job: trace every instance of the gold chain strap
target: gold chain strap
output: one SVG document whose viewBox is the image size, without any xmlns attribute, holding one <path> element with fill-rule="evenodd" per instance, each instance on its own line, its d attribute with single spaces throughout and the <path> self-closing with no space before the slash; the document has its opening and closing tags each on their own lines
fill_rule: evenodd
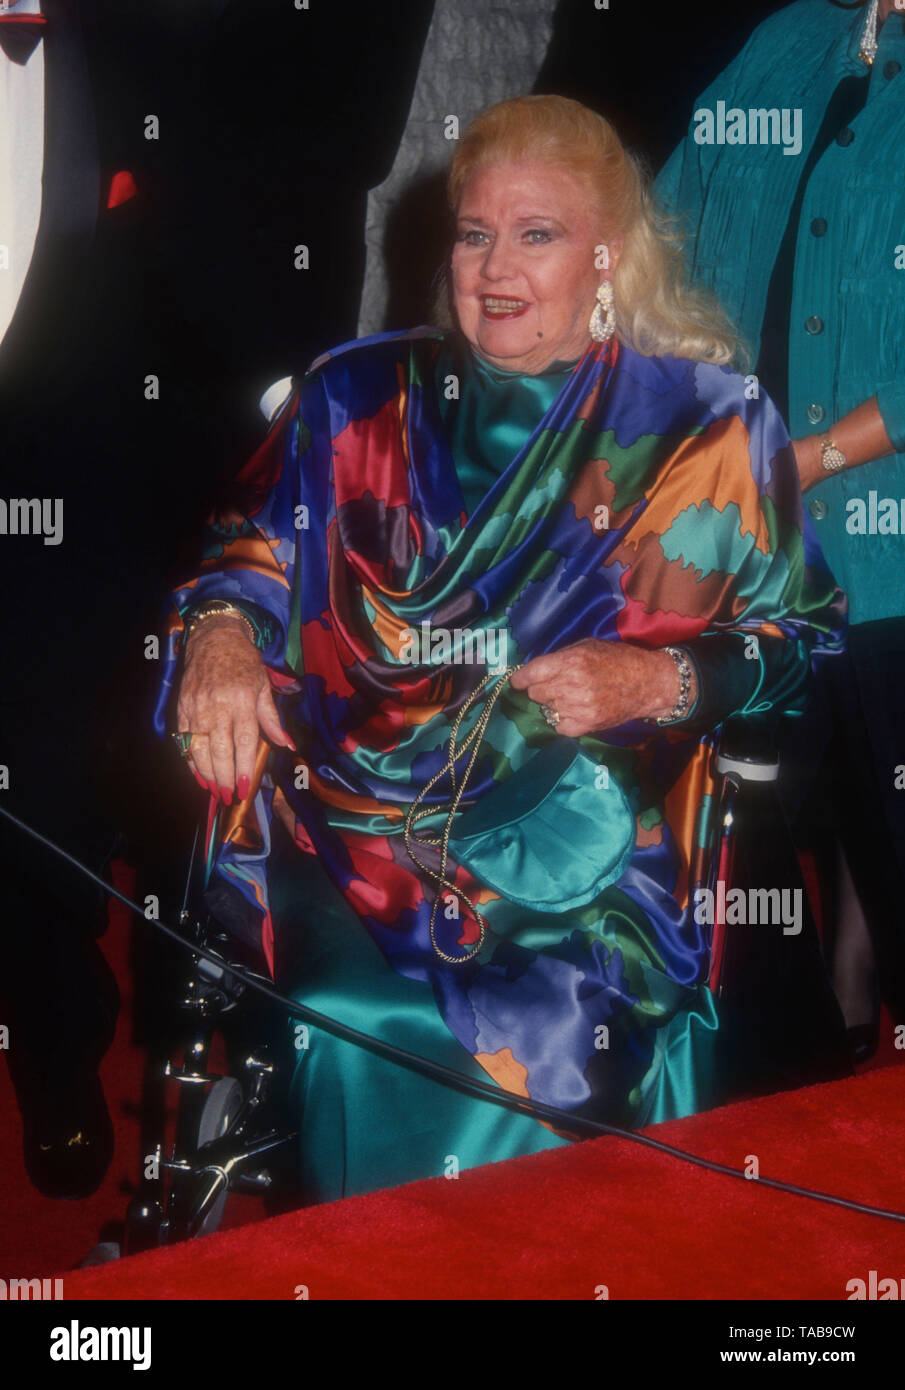
<svg viewBox="0 0 905 1390">
<path fill-rule="evenodd" d="M 424 787 L 411 804 L 405 820 L 404 833 L 406 850 L 417 867 L 438 885 L 431 911 L 430 938 L 433 949 L 442 960 L 453 965 L 463 964 L 474 958 L 482 948 L 486 933 L 486 920 L 473 902 L 447 877 L 448 845 L 454 817 L 464 795 L 495 705 L 511 677 L 521 666 L 516 665 L 499 672 L 490 672 L 463 704 L 452 726 L 447 762 Z M 435 928 L 441 893 L 444 888 L 450 891 L 472 911 L 480 927 L 478 942 L 464 956 L 453 956 L 443 951 L 436 942 Z M 453 796 L 442 834 L 438 837 L 415 837 L 414 828 L 419 821 L 436 814 L 438 810 L 416 809 L 436 784 L 448 774 L 450 778 Z M 485 688 L 499 674 L 500 683 L 489 697 L 473 729 L 457 748 L 458 732 L 463 719 Z M 440 873 L 433 870 L 414 853 L 414 846 L 441 846 Z M 455 765 L 468 751 L 472 747 L 471 756 L 457 788 Z"/>
</svg>

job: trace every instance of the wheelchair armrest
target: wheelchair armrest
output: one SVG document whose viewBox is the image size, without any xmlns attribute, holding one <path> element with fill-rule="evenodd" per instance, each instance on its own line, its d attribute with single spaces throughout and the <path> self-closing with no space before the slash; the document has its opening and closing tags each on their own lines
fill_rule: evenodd
<svg viewBox="0 0 905 1390">
<path fill-rule="evenodd" d="M 721 728 L 715 752 L 715 769 L 721 775 L 729 775 L 743 782 L 769 783 L 778 780 L 780 761 L 776 745 L 776 721 L 755 717 L 736 716 L 727 720 Z"/>
</svg>

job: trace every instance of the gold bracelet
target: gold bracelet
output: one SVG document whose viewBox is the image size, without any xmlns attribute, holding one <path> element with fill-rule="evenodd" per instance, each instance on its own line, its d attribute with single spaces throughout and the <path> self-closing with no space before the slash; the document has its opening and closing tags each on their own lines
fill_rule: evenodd
<svg viewBox="0 0 905 1390">
<path fill-rule="evenodd" d="M 835 442 L 829 435 L 825 434 L 819 438 L 822 468 L 828 473 L 834 473 L 846 467 L 848 460 L 843 451 L 839 449 Z"/>
<path fill-rule="evenodd" d="M 225 600 L 212 600 L 193 610 L 185 628 L 185 643 L 187 643 L 192 633 L 199 624 L 212 617 L 234 617 L 243 623 L 253 644 L 257 648 L 258 644 L 256 631 L 249 618 L 236 607 Z"/>
</svg>

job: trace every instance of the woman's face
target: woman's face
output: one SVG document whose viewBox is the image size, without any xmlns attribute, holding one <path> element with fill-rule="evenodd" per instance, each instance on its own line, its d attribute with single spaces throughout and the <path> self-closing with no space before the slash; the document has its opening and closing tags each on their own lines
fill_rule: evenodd
<svg viewBox="0 0 905 1390">
<path fill-rule="evenodd" d="M 604 242 L 599 213 L 585 183 L 561 167 L 540 162 L 490 164 L 475 171 L 465 184 L 458 210 L 456 241 L 452 257 L 454 303 L 462 333 L 483 358 L 503 370 L 536 374 L 558 359 L 571 360 L 581 357 L 590 339 L 588 323 L 602 274 L 595 266 L 595 247 Z M 610 241 L 610 270 L 616 265 L 616 248 Z"/>
</svg>

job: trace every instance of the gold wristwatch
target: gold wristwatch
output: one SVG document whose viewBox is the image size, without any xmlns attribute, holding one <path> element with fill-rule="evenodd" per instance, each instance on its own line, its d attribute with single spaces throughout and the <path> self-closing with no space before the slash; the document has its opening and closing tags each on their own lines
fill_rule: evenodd
<svg viewBox="0 0 905 1390">
<path fill-rule="evenodd" d="M 844 468 L 848 460 L 829 435 L 825 435 L 820 438 L 821 462 L 825 472 L 834 473 Z"/>
</svg>

